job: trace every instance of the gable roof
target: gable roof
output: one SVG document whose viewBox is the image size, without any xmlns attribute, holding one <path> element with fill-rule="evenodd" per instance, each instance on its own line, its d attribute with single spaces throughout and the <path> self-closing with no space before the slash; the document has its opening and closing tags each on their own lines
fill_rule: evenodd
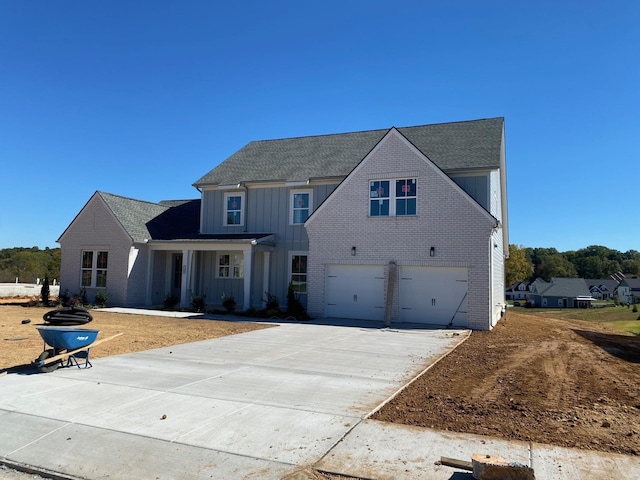
<svg viewBox="0 0 640 480">
<path fill-rule="evenodd" d="M 586 282 L 590 289 L 595 288 L 602 291 L 601 287 L 605 287 L 605 291 L 612 294 L 619 284 L 619 282 L 610 278 L 604 278 L 602 279 L 585 279 Z"/>
<path fill-rule="evenodd" d="M 277 181 L 291 182 L 330 177 L 346 177 L 387 133 L 389 129 L 251 142 L 195 182 L 193 186 L 218 185 L 230 185 L 244 182 Z M 500 168 L 500 164 L 504 118 L 498 118 L 397 128 L 409 141 L 442 170 L 492 169 Z"/>
</svg>

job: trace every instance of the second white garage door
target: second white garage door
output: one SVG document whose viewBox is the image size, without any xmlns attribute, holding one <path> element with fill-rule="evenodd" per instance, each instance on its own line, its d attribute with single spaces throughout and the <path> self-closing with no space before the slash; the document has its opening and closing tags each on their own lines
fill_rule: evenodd
<svg viewBox="0 0 640 480">
<path fill-rule="evenodd" d="M 405 322 L 447 325 L 451 322 L 456 326 L 467 326 L 467 268 L 461 267 L 406 267 L 400 267 L 399 284 L 400 321 Z"/>
<path fill-rule="evenodd" d="M 325 312 L 328 317 L 376 320 L 384 320 L 384 266 L 370 265 L 327 265 L 326 270 L 325 293 Z"/>
</svg>

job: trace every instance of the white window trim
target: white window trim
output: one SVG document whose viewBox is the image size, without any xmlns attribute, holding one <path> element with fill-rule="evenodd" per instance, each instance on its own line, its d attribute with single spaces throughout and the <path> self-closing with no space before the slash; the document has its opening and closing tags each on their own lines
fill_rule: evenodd
<svg viewBox="0 0 640 480">
<path fill-rule="evenodd" d="M 292 273 L 293 261 L 293 256 L 307 256 L 307 292 L 295 292 L 296 294 L 303 295 L 307 295 L 308 291 L 308 283 L 309 275 L 308 271 L 309 251 L 289 251 L 288 270 L 288 281 L 287 286 L 292 282 L 292 278 L 293 272 Z"/>
<path fill-rule="evenodd" d="M 80 284 L 81 288 L 106 288 L 106 285 L 98 287 L 97 284 L 97 274 L 98 270 L 105 271 L 107 275 L 107 281 L 108 283 L 109 261 L 109 250 L 103 249 L 96 250 L 90 249 L 83 249 L 81 251 L 80 264 L 81 262 L 80 273 Z M 98 269 L 97 265 L 99 253 L 106 252 L 107 254 L 107 268 L 102 268 Z M 82 263 L 85 252 L 92 252 L 92 264 L 91 268 L 84 268 Z M 91 280 L 90 285 L 82 285 L 83 276 L 83 272 L 91 270 Z"/>
<path fill-rule="evenodd" d="M 226 280 L 238 280 L 244 278 L 244 253 L 241 251 L 220 251 L 216 253 L 215 276 L 216 278 Z M 229 264 L 228 266 L 230 274 L 228 277 L 220 276 L 220 257 L 224 255 L 229 255 Z M 235 265 L 231 262 L 234 255 L 241 255 L 242 259 L 242 265 Z M 233 276 L 233 270 L 235 266 L 241 267 L 241 272 L 240 276 Z"/>
<path fill-rule="evenodd" d="M 245 200 L 245 192 L 239 191 L 235 192 L 229 192 L 224 194 L 223 209 L 223 227 L 239 227 L 244 226 Z M 227 207 L 228 201 L 227 199 L 233 196 L 238 196 L 241 198 L 240 217 L 240 224 L 228 224 L 227 221 L 228 211 Z"/>
<path fill-rule="evenodd" d="M 368 182 L 368 190 L 369 194 L 368 203 L 368 214 L 369 218 L 379 218 L 402 217 L 413 217 L 417 216 L 417 204 L 418 200 L 417 189 L 417 177 L 398 177 L 396 178 L 380 178 L 370 179 Z M 400 180 L 414 180 L 416 183 L 416 193 L 415 197 L 408 197 L 416 199 L 416 214 L 406 215 L 396 215 L 396 200 L 398 199 L 396 196 L 396 182 Z M 371 182 L 382 182 L 387 180 L 389 183 L 389 196 L 384 198 L 389 200 L 389 215 L 371 215 L 371 201 L 375 199 L 370 196 Z"/>
<path fill-rule="evenodd" d="M 309 212 L 309 216 L 311 216 L 313 209 L 313 189 L 291 189 L 290 192 L 290 198 L 289 207 L 290 205 L 289 214 L 289 225 L 303 225 L 305 222 L 297 223 L 294 222 L 294 211 L 295 207 L 294 202 L 294 194 L 309 194 L 309 204 L 308 208 Z"/>
</svg>

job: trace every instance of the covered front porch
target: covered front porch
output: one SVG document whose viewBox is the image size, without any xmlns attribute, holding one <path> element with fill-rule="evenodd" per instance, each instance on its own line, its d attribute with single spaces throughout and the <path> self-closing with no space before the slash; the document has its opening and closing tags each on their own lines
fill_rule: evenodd
<svg viewBox="0 0 640 480">
<path fill-rule="evenodd" d="M 206 305 L 216 307 L 221 305 L 223 296 L 233 296 L 239 309 L 247 310 L 252 307 L 256 308 L 261 306 L 263 292 L 269 291 L 271 263 L 271 254 L 275 249 L 274 234 L 229 234 L 225 235 L 210 235 L 205 238 L 194 240 L 156 240 L 148 242 L 149 268 L 147 279 L 146 305 L 161 305 L 169 295 L 177 298 L 180 308 L 189 308 L 194 297 L 199 296 L 204 297 Z"/>
</svg>

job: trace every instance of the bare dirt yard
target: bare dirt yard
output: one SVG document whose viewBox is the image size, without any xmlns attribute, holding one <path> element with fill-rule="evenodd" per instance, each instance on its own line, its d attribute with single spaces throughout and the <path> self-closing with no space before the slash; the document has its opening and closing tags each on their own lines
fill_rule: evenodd
<svg viewBox="0 0 640 480">
<path fill-rule="evenodd" d="M 515 312 L 510 310 L 491 332 L 473 332 L 469 338 L 372 417 L 384 421 L 570 447 L 634 455 L 640 455 L 640 336 L 621 333 L 592 321 L 571 320 L 554 317 L 552 312 L 537 310 Z"/>
<path fill-rule="evenodd" d="M 124 335 L 98 345 L 91 350 L 91 358 L 97 358 L 216 338 L 271 326 L 247 322 L 172 318 L 156 316 L 121 314 L 92 310 L 93 322 L 81 327 L 101 330 L 97 340 L 120 333 Z M 43 341 L 35 326 L 44 324 L 43 315 L 53 308 L 27 307 L 0 303 L 0 371 L 19 368 L 37 358 L 43 350 Z M 32 321 L 23 325 L 22 321 L 28 319 Z"/>
<path fill-rule="evenodd" d="M 623 334 L 597 322 L 560 318 L 560 314 L 538 310 L 511 309 L 491 332 L 473 332 L 465 342 L 430 369 L 373 416 L 379 420 L 461 432 L 640 456 L 640 336 Z M 124 331 L 122 336 L 96 346 L 92 351 L 93 358 L 144 350 L 223 336 L 267 327 L 253 323 L 179 319 L 91 311 L 94 319 L 87 327 L 100 329 L 103 337 Z M 33 324 L 42 323 L 42 315 L 51 309 L 0 304 L 0 372 L 32 361 L 42 352 L 43 343 Z M 24 319 L 31 319 L 31 323 L 23 324 Z"/>
</svg>

